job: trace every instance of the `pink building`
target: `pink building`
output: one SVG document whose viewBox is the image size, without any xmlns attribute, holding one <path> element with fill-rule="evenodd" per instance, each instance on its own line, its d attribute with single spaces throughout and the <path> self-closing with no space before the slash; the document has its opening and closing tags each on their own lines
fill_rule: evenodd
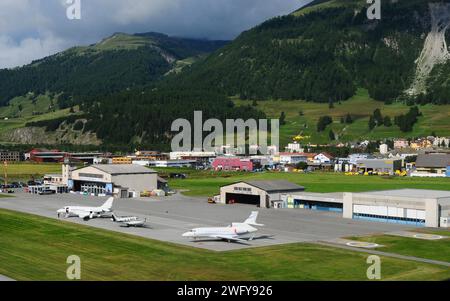
<svg viewBox="0 0 450 301">
<path fill-rule="evenodd" d="M 217 158 L 212 162 L 212 166 L 216 171 L 219 170 L 226 170 L 247 171 L 252 171 L 253 169 L 253 163 L 249 160 L 245 160 L 238 158 L 230 157 L 232 158 L 223 157 L 219 157 L 221 158 Z"/>
</svg>

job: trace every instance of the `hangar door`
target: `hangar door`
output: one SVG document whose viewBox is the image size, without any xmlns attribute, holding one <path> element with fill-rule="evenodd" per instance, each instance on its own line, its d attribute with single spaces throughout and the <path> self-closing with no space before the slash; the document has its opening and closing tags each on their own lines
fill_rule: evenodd
<svg viewBox="0 0 450 301">
<path fill-rule="evenodd" d="M 320 201 L 315 201 L 301 200 L 295 199 L 294 202 L 294 208 L 307 209 L 311 210 L 328 211 L 339 212 L 343 212 L 343 204 L 339 203 L 324 202 Z"/>
<path fill-rule="evenodd" d="M 354 218 L 364 219 L 369 220 L 386 222 L 391 223 L 407 224 L 409 225 L 424 226 L 425 224 L 426 215 L 425 210 L 412 209 L 408 208 L 392 207 L 381 206 L 371 205 L 359 205 L 355 204 L 353 207 L 353 214 Z"/>
<path fill-rule="evenodd" d="M 227 193 L 226 196 L 226 204 L 240 203 L 241 204 L 260 205 L 260 197 L 259 195 L 241 194 L 231 193 Z"/>
</svg>

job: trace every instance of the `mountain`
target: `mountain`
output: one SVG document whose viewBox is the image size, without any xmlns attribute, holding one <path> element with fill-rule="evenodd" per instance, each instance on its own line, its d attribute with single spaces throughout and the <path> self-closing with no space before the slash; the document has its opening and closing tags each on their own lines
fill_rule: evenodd
<svg viewBox="0 0 450 301">
<path fill-rule="evenodd" d="M 245 99 L 300 99 L 317 102 L 338 102 L 354 96 L 358 88 L 367 89 L 372 98 L 389 103 L 398 100 L 416 101 L 422 103 L 450 103 L 450 57 L 447 45 L 450 35 L 447 29 L 450 24 L 450 5 L 441 1 L 407 0 L 382 0 L 382 20 L 368 20 L 366 1 L 354 0 L 321 0 L 313 2 L 289 15 L 275 18 L 241 34 L 238 38 L 195 65 L 176 78 L 177 82 L 187 85 L 192 82 L 207 87 L 216 87 L 217 91 Z"/>
<path fill-rule="evenodd" d="M 168 74 L 177 74 L 185 67 L 204 57 L 209 53 L 227 44 L 227 41 L 212 41 L 170 37 L 163 34 L 150 32 L 131 35 L 122 33 L 117 33 L 95 44 L 83 47 L 75 47 L 49 57 L 34 61 L 30 64 L 20 68 L 0 70 L 0 144 L 47 145 L 91 145 L 95 147 L 102 145 L 111 149 L 123 148 L 128 150 L 137 145 L 158 145 L 158 149 L 168 145 L 171 121 L 179 116 L 189 118 L 190 112 L 185 110 L 184 101 L 188 101 L 192 107 L 211 113 L 213 106 L 218 111 L 213 116 L 231 116 L 238 113 L 231 112 L 233 104 L 221 95 L 206 92 L 182 91 L 170 92 L 154 90 L 153 85 Z"/>
<path fill-rule="evenodd" d="M 35 61 L 26 66 L 9 70 L 0 70 L 0 106 L 6 105 L 15 97 L 32 92 L 36 95 L 43 95 L 48 92 L 59 95 L 63 107 L 71 106 L 70 100 L 71 96 L 87 96 L 107 94 L 138 86 L 145 85 L 159 79 L 174 68 L 179 68 L 178 64 L 191 57 L 191 62 L 195 61 L 195 57 L 201 56 L 213 51 L 228 43 L 224 41 L 212 41 L 178 38 L 156 33 L 145 33 L 132 35 L 121 33 L 117 33 L 96 44 L 85 47 L 74 47 L 58 54 Z"/>
<path fill-rule="evenodd" d="M 364 0 L 318 0 L 311 3 L 288 15 L 271 19 L 243 33 L 232 42 L 192 40 L 151 33 L 130 35 L 118 33 L 96 44 L 85 47 L 76 47 L 21 68 L 0 71 L 0 142 L 12 143 L 89 144 L 132 149 L 136 147 L 166 149 L 171 140 L 170 124 L 177 118 L 192 119 L 194 110 L 204 111 L 204 119 L 271 118 L 286 117 L 281 129 L 282 142 L 286 143 L 296 136 L 310 136 L 312 143 L 422 136 L 436 132 L 440 135 L 450 135 L 449 111 L 450 105 L 450 56 L 448 49 L 450 18 L 450 5 L 443 1 L 407 0 L 382 0 L 382 20 L 369 20 L 366 13 L 368 5 Z M 323 131 L 317 131 L 318 120 L 326 115 L 334 121 Z M 381 115 L 388 121 L 374 122 L 374 118 Z M 416 107 L 410 108 L 415 102 L 420 104 L 420 115 Z"/>
</svg>

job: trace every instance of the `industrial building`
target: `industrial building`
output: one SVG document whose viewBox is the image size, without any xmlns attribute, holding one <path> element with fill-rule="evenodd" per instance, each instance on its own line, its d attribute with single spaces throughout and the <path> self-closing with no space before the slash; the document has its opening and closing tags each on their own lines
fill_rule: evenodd
<svg viewBox="0 0 450 301">
<path fill-rule="evenodd" d="M 293 194 L 282 195 L 280 204 L 276 204 L 275 208 L 285 208 L 311 210 L 330 211 L 342 213 L 344 218 L 368 220 L 371 221 L 431 227 L 450 227 L 450 191 L 443 191 L 412 189 L 401 189 L 397 190 L 378 191 L 359 193 L 317 193 L 301 192 Z"/>
<path fill-rule="evenodd" d="M 81 192 L 98 195 L 114 195 L 121 198 L 125 198 L 131 196 L 137 196 L 142 192 L 150 192 L 158 188 L 158 179 L 157 172 L 148 168 L 142 166 L 129 164 L 121 164 L 119 165 L 94 165 L 74 170 L 71 173 L 71 178 L 68 182 L 69 189 L 77 192 Z"/>
<path fill-rule="evenodd" d="M 194 160 L 198 162 L 204 163 L 208 163 L 214 159 L 215 157 L 216 159 L 216 153 L 214 152 L 199 152 L 190 151 L 186 152 L 171 152 L 170 155 L 170 160 Z"/>
<path fill-rule="evenodd" d="M 238 171 L 252 171 L 253 169 L 253 163 L 248 159 L 243 159 L 235 157 L 220 157 L 215 159 L 212 163 L 212 168 L 217 171 L 222 170 L 229 171 L 233 170 Z"/>
<path fill-rule="evenodd" d="M 12 151 L 0 150 L 0 162 L 17 162 L 22 160 L 22 155 L 20 152 L 16 151 Z"/>
<path fill-rule="evenodd" d="M 186 168 L 192 167 L 197 165 L 197 161 L 195 160 L 162 160 L 150 161 L 143 160 L 139 161 L 134 161 L 131 163 L 144 166 L 146 166 L 164 168 L 168 168 L 170 167 L 175 168 L 179 168 L 188 167 Z"/>
<path fill-rule="evenodd" d="M 28 160 L 40 163 L 48 163 L 52 162 L 59 163 L 69 160 L 83 162 L 90 164 L 94 163 L 94 159 L 104 154 L 96 152 L 78 153 L 74 153 L 64 152 L 57 150 L 52 150 L 34 149 L 29 152 L 25 154 L 25 160 Z"/>
<path fill-rule="evenodd" d="M 448 219 L 450 215 L 450 191 L 442 191 L 411 189 L 401 189 L 397 190 L 380 191 L 360 193 L 345 193 L 343 198 L 344 218 L 351 218 L 403 224 L 409 224 L 418 226 L 437 227 L 448 227 Z"/>
<path fill-rule="evenodd" d="M 286 195 L 282 196 L 282 203 L 275 208 L 303 209 L 310 210 L 328 211 L 339 212 L 343 212 L 343 193 L 318 193 L 303 192 L 293 195 Z"/>
<path fill-rule="evenodd" d="M 431 153 L 427 154 L 420 154 L 417 158 L 415 166 L 415 171 L 410 176 L 423 177 L 443 177 L 450 176 L 450 154 L 446 153 Z"/>
<path fill-rule="evenodd" d="M 252 204 L 264 208 L 276 207 L 281 200 L 282 195 L 289 194 L 293 194 L 304 191 L 304 187 L 283 180 L 277 181 L 258 181 L 243 181 L 221 187 L 220 192 L 220 202 L 224 204 L 231 204 L 235 203 Z"/>
<path fill-rule="evenodd" d="M 124 157 L 120 156 L 118 157 L 113 157 L 112 160 L 112 164 L 132 164 L 132 160 L 134 160 L 130 157 Z"/>
<path fill-rule="evenodd" d="M 357 160 L 357 167 L 358 171 L 369 172 L 386 173 L 393 174 L 398 170 L 402 171 L 402 161 L 400 160 L 388 159 L 360 159 L 362 160 Z"/>
</svg>

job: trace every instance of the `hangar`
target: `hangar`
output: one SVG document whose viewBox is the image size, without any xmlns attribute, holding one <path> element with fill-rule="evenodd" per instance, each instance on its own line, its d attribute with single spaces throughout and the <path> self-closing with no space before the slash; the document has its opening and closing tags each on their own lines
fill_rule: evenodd
<svg viewBox="0 0 450 301">
<path fill-rule="evenodd" d="M 282 197 L 283 203 L 281 208 L 314 210 L 325 211 L 343 212 L 343 193 L 317 193 L 304 192 L 293 195 L 287 195 Z"/>
<path fill-rule="evenodd" d="M 413 189 L 401 189 L 397 190 L 377 191 L 358 193 L 310 193 L 304 192 L 282 195 L 282 202 L 280 208 L 301 209 L 327 211 L 332 211 L 342 213 L 344 218 L 410 225 L 416 226 L 437 227 L 450 227 L 450 191 L 444 191 Z"/>
<path fill-rule="evenodd" d="M 282 195 L 295 193 L 303 191 L 305 188 L 287 181 L 282 180 L 276 181 L 243 181 L 221 187 L 220 192 L 220 203 L 227 204 L 237 203 L 257 205 L 259 207 L 264 208 L 268 208 L 276 206 L 276 203 L 281 201 Z"/>
<path fill-rule="evenodd" d="M 450 214 L 450 191 L 442 191 L 411 189 L 379 191 L 360 193 L 345 193 L 343 198 L 344 218 L 362 219 L 392 223 L 409 224 L 417 226 L 436 227 L 448 227 L 448 222 Z"/>
<path fill-rule="evenodd" d="M 71 190 L 79 192 L 84 192 L 97 195 L 116 195 L 121 198 L 125 198 L 134 193 L 138 195 L 142 192 L 147 191 L 152 191 L 158 188 L 158 179 L 157 172 L 143 166 L 128 164 L 112 165 L 102 164 L 100 165 L 94 165 L 74 170 L 71 175 L 68 185 Z"/>
</svg>

